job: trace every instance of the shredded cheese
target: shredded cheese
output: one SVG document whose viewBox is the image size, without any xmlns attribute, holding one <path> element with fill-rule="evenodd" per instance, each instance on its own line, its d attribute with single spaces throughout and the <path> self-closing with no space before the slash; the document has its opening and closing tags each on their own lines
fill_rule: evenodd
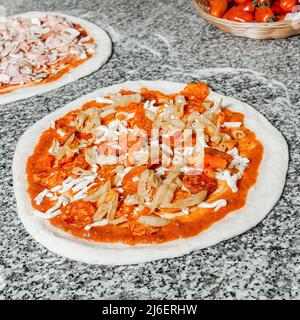
<svg viewBox="0 0 300 320">
<path fill-rule="evenodd" d="M 226 127 L 230 128 L 239 127 L 242 125 L 242 122 L 224 122 L 223 126 Z"/>
<path fill-rule="evenodd" d="M 93 223 L 84 227 L 84 229 L 88 231 L 92 229 L 94 227 L 104 226 L 108 225 L 108 221 L 106 219 L 102 219 L 104 220 L 96 221 Z"/>
<path fill-rule="evenodd" d="M 209 203 L 205 202 L 200 203 L 198 206 L 198 207 L 203 208 L 214 208 L 214 211 L 218 211 L 221 208 L 227 206 L 227 201 L 224 199 L 220 199 L 214 202 Z"/>
</svg>

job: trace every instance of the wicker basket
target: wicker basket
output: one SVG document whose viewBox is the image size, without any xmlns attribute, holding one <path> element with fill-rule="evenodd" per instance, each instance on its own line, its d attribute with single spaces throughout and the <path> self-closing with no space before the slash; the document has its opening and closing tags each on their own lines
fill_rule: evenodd
<svg viewBox="0 0 300 320">
<path fill-rule="evenodd" d="M 291 36 L 300 34 L 300 21 L 288 21 L 268 23 L 241 23 L 219 18 L 214 17 L 209 14 L 209 9 L 210 9 L 208 0 L 193 0 L 194 4 L 196 8 L 199 12 L 201 16 L 211 24 L 226 32 L 228 32 L 236 36 L 245 37 L 255 39 L 265 39 L 286 38 Z"/>
</svg>

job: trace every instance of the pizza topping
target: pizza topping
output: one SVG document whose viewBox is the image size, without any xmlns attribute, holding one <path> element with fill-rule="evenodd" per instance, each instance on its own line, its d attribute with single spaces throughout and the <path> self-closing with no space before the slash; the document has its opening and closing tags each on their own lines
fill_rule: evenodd
<svg viewBox="0 0 300 320">
<path fill-rule="evenodd" d="M 213 193 L 217 188 L 217 180 L 208 176 L 203 172 L 199 173 L 194 173 L 196 174 L 189 173 L 185 174 L 183 178 L 183 186 L 193 194 L 195 194 L 203 190 L 207 190 L 208 194 Z"/>
<path fill-rule="evenodd" d="M 123 107 L 131 104 L 132 103 L 140 103 L 141 101 L 141 96 L 140 94 L 136 94 L 122 95 L 114 94 L 110 96 L 110 98 L 116 106 L 121 107 Z"/>
<path fill-rule="evenodd" d="M 40 211 L 38 215 L 71 230 L 84 230 L 98 236 L 101 229 L 108 233 L 109 228 L 116 228 L 135 237 L 156 235 L 160 229 L 168 228 L 181 219 L 188 219 L 201 211 L 209 215 L 223 207 L 222 214 L 231 203 L 229 199 L 239 190 L 239 184 L 251 162 L 247 156 L 253 146 L 248 144 L 250 132 L 243 125 L 243 116 L 225 109 L 221 100 L 216 103 L 208 100 L 209 89 L 201 83 L 188 85 L 181 93 L 168 95 L 146 89 L 136 92 L 122 90 L 116 94 L 110 94 L 87 103 L 80 109 L 71 112 L 51 125 L 45 136 L 48 141 L 41 141 L 29 162 L 28 173 L 34 186 L 32 190 L 34 207 Z M 69 37 L 76 35 L 70 32 Z"/>
<path fill-rule="evenodd" d="M 105 219 L 102 220 L 93 222 L 92 224 L 88 225 L 87 225 L 83 228 L 88 231 L 92 229 L 94 227 L 100 227 L 108 225 L 108 221 Z"/>
<path fill-rule="evenodd" d="M 132 168 L 129 172 L 124 175 L 122 181 L 122 187 L 125 192 L 129 194 L 136 194 L 138 191 L 139 184 L 140 185 L 142 184 L 139 182 L 143 180 L 139 177 L 141 177 L 143 172 L 148 168 L 145 166 L 139 166 Z"/>
<path fill-rule="evenodd" d="M 35 203 L 38 205 L 40 205 L 49 192 L 49 190 L 47 189 L 45 189 L 37 195 L 34 199 Z"/>
<path fill-rule="evenodd" d="M 185 98 L 187 98 L 192 101 L 196 100 L 199 101 L 203 101 L 209 94 L 209 90 L 206 84 L 204 83 L 190 83 L 192 84 L 188 84 L 183 91 L 183 94 Z"/>
<path fill-rule="evenodd" d="M 161 227 L 165 226 L 169 224 L 169 220 L 165 218 L 156 217 L 146 216 L 142 216 L 139 218 L 139 222 L 140 222 L 147 225 L 155 227 Z"/>
<path fill-rule="evenodd" d="M 188 216 L 190 213 L 190 208 L 185 208 L 179 211 L 166 213 L 166 211 L 171 211 L 169 210 L 165 210 L 161 211 L 158 213 L 160 217 L 171 220 L 177 217 Z"/>
<path fill-rule="evenodd" d="M 198 207 L 203 208 L 214 208 L 214 211 L 218 211 L 221 208 L 227 206 L 227 201 L 224 199 L 220 199 L 218 200 L 210 203 L 204 202 L 200 203 L 198 206 Z"/>
<path fill-rule="evenodd" d="M 43 214 L 39 213 L 40 212 L 35 212 L 34 215 L 40 218 L 46 219 L 50 219 L 55 217 L 61 214 L 62 211 L 59 209 L 61 206 L 65 206 L 68 202 L 68 199 L 64 197 L 59 197 L 55 205 L 49 209 Z"/>
<path fill-rule="evenodd" d="M 230 170 L 227 169 L 216 174 L 216 178 L 220 180 L 225 180 L 230 188 L 231 188 L 232 192 L 238 192 L 237 181 L 241 179 L 245 170 L 246 169 L 249 162 L 249 159 L 242 157 L 238 155 L 238 150 L 239 149 L 235 148 L 227 152 L 229 155 L 233 156 L 233 160 L 231 162 L 229 166 L 229 169 L 237 169 L 237 173 L 231 174 Z"/>
<path fill-rule="evenodd" d="M 242 122 L 224 122 L 223 125 L 225 127 L 232 128 L 236 127 L 240 127 L 242 124 Z"/>
<path fill-rule="evenodd" d="M 80 26 L 72 23 L 61 16 L 51 15 L 47 15 L 41 18 L 36 17 L 31 19 L 19 18 L 8 18 L 5 22 L 1 23 L 0 35 L 2 40 L 0 46 L 0 93 L 2 89 L 4 93 L 16 86 L 28 85 L 32 83 L 39 83 L 46 79 L 63 73 L 73 65 L 78 64 L 81 60 L 83 61 L 95 53 L 95 44 L 93 39 L 86 37 L 86 31 Z"/>
<path fill-rule="evenodd" d="M 200 203 L 205 199 L 207 195 L 207 191 L 205 190 L 203 190 L 199 192 L 200 193 L 190 195 L 190 196 L 182 200 L 174 201 L 176 202 L 170 203 L 164 202 L 160 204 L 161 209 L 162 208 L 166 208 L 183 209 L 187 207 L 191 207 L 196 205 Z"/>
<path fill-rule="evenodd" d="M 61 218 L 64 222 L 71 225 L 76 228 L 81 228 L 92 223 L 93 221 L 93 217 L 95 213 L 96 209 L 92 203 L 81 200 L 78 200 L 74 202 L 67 205 L 66 207 L 62 209 L 62 213 Z"/>
</svg>

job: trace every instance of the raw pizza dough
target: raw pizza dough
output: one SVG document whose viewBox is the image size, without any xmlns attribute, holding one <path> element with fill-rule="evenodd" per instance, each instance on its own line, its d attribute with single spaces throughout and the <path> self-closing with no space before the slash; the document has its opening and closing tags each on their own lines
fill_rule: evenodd
<svg viewBox="0 0 300 320">
<path fill-rule="evenodd" d="M 44 12 L 32 11 L 34 12 L 29 12 L 12 16 L 12 18 L 19 17 L 25 18 L 42 17 L 46 15 L 59 15 L 65 18 L 72 23 L 80 24 L 94 40 L 97 46 L 95 54 L 87 60 L 78 66 L 62 75 L 59 79 L 52 81 L 48 83 L 35 85 L 20 89 L 4 94 L 0 94 L 0 105 L 1 105 L 21 100 L 59 88 L 97 71 L 100 67 L 104 65 L 110 56 L 112 51 L 112 43 L 110 38 L 104 30 L 98 26 L 85 20 L 64 14 L 53 12 Z"/>
<path fill-rule="evenodd" d="M 16 194 L 18 214 L 28 232 L 39 242 L 53 252 L 68 258 L 92 264 L 117 265 L 136 264 L 166 258 L 171 258 L 181 256 L 196 250 L 212 246 L 220 242 L 238 235 L 257 225 L 272 209 L 280 197 L 284 187 L 288 165 L 288 147 L 282 135 L 268 120 L 252 107 L 235 99 L 212 92 L 208 98 L 213 101 L 218 102 L 223 98 L 222 104 L 231 110 L 243 113 L 245 117 L 245 126 L 256 133 L 257 139 L 261 141 L 264 147 L 264 153 L 258 176 L 257 183 L 250 189 L 245 207 L 230 213 L 221 220 L 214 224 L 207 230 L 194 237 L 177 240 L 161 244 L 132 246 L 121 244 L 112 244 L 98 243 L 76 238 L 54 227 L 46 220 L 35 217 L 27 189 L 26 164 L 28 157 L 32 154 L 42 132 L 49 128 L 50 121 L 56 120 L 72 110 L 79 108 L 86 102 L 102 96 L 116 92 L 120 89 L 124 89 L 136 91 L 143 87 L 168 93 L 178 92 L 184 88 L 185 84 L 163 81 L 134 81 L 103 88 L 74 101 L 43 118 L 25 132 L 18 142 L 13 161 L 14 190 Z"/>
</svg>

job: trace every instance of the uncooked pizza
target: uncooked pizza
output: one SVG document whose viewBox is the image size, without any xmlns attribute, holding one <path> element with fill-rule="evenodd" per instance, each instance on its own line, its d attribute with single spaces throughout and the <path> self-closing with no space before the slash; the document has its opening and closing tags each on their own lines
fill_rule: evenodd
<svg viewBox="0 0 300 320">
<path fill-rule="evenodd" d="M 287 152 L 285 142 L 278 132 L 255 110 L 232 99 L 213 93 L 205 83 L 176 84 L 168 82 L 131 82 L 104 89 L 78 101 L 59 113 L 42 120 L 31 133 L 35 139 L 25 137 L 19 148 L 25 143 L 28 157 L 17 170 L 16 175 L 23 175 L 23 195 L 29 208 L 26 219 L 49 226 L 61 234 L 55 241 L 59 244 L 65 236 L 77 246 L 79 240 L 102 254 L 106 244 L 113 245 L 112 250 L 116 250 L 115 263 L 127 263 L 122 260 L 118 261 L 119 252 L 132 253 L 133 257 L 127 259 L 128 263 L 138 260 L 146 261 L 171 255 L 166 250 L 178 255 L 218 242 L 220 234 L 226 240 L 228 232 L 232 236 L 242 232 L 259 222 L 269 211 L 280 195 L 284 181 L 287 163 Z M 281 150 L 283 162 L 281 168 L 273 167 L 273 174 L 277 181 L 269 198 L 264 198 L 273 179 L 264 177 L 266 164 L 272 165 L 278 155 L 278 145 Z M 268 143 L 269 135 L 276 138 L 274 153 Z M 140 253 L 149 252 L 149 258 L 137 258 L 136 247 Z M 215 228 L 219 233 L 217 237 L 208 233 Z M 106 263 L 102 257 L 94 262 Z M 267 203 L 268 210 L 264 207 L 263 202 Z M 86 257 L 81 259 L 90 262 Z"/>
<path fill-rule="evenodd" d="M 110 39 L 102 29 L 84 20 L 77 18 L 54 13 L 29 12 L 25 14 L 10 17 L 0 23 L 0 98 L 1 104 L 25 98 L 32 95 L 50 90 L 75 80 L 98 69 L 109 57 L 111 49 Z"/>
</svg>

